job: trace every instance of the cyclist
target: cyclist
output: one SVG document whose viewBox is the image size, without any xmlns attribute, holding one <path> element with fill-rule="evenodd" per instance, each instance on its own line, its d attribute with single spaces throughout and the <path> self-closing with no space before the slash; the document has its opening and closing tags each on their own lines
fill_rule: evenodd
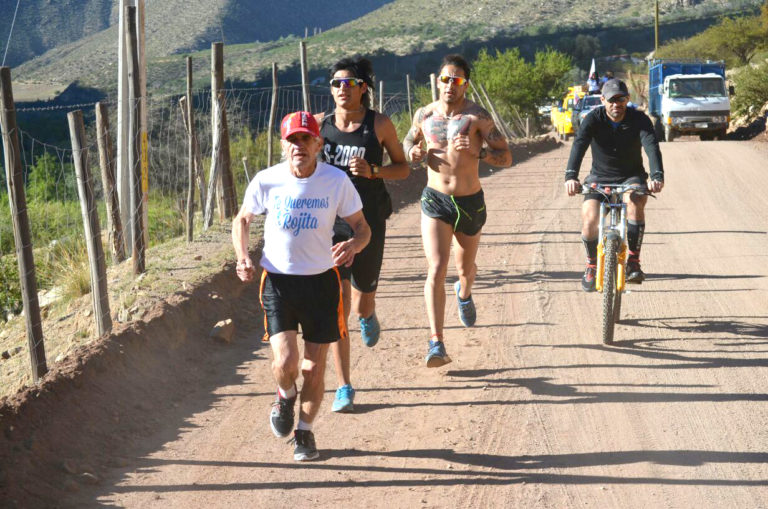
<svg viewBox="0 0 768 509">
<path fill-rule="evenodd" d="M 578 177 L 580 167 L 587 148 L 591 147 L 593 160 L 591 172 L 585 179 L 584 184 L 638 184 L 647 186 L 648 175 L 643 167 L 641 147 L 645 150 L 649 161 L 651 182 L 648 188 L 653 192 L 660 192 L 664 186 L 664 175 L 662 158 L 651 120 L 643 113 L 633 108 L 628 108 L 629 94 L 626 84 L 622 80 L 614 79 L 604 83 L 601 98 L 602 106 L 594 109 L 582 121 L 574 140 L 565 174 L 565 188 L 569 196 L 576 194 L 580 188 Z M 647 201 L 647 195 L 631 193 L 625 198 L 627 202 L 627 238 L 629 253 L 627 264 L 626 282 L 640 284 L 646 278 L 640 266 L 640 253 L 645 227 L 644 207 Z M 595 290 L 595 280 L 598 238 L 599 207 L 601 195 L 586 195 L 582 208 L 582 240 L 587 256 L 587 263 L 581 284 L 584 291 L 590 292 Z"/>
</svg>

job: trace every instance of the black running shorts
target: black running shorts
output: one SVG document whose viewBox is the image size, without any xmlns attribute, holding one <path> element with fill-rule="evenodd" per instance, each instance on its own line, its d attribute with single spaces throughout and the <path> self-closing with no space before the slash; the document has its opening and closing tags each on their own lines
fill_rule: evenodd
<svg viewBox="0 0 768 509">
<path fill-rule="evenodd" d="M 602 179 L 590 174 L 585 179 L 583 185 L 588 186 L 594 183 L 605 184 L 617 184 L 628 185 L 639 184 L 647 187 L 647 181 L 645 177 L 638 176 L 634 176 L 624 179 Z M 606 201 L 605 197 L 598 193 L 591 193 L 584 196 L 584 201 L 591 200 L 597 200 Z"/>
<path fill-rule="evenodd" d="M 484 194 L 482 190 L 472 195 L 458 197 L 441 193 L 429 187 L 425 187 L 421 197 L 421 209 L 426 216 L 440 220 L 452 226 L 454 232 L 459 232 L 472 236 L 479 233 L 486 221 L 487 215 L 484 199 Z"/>
<path fill-rule="evenodd" d="M 334 268 L 317 275 L 289 275 L 270 273 L 263 271 L 260 288 L 260 300 L 264 311 L 265 327 L 265 340 L 277 333 L 288 331 L 297 331 L 300 324 L 304 340 L 313 343 L 331 343 L 347 335 L 341 297 L 340 277 L 337 270 Z"/>
<path fill-rule="evenodd" d="M 386 228 L 386 220 L 377 223 L 369 224 L 371 231 L 371 238 L 368 245 L 359 253 L 355 255 L 353 263 L 350 267 L 338 267 L 342 279 L 351 281 L 352 286 L 360 292 L 369 293 L 376 291 L 383 259 Z M 350 239 L 353 233 L 351 227 L 343 219 L 337 218 L 334 228 L 333 244 Z"/>
</svg>

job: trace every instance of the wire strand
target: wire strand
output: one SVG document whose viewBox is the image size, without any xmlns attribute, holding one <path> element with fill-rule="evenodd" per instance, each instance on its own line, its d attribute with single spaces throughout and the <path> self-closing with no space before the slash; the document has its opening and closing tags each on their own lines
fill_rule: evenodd
<svg viewBox="0 0 768 509">
<path fill-rule="evenodd" d="M 16 19 L 19 6 L 21 0 L 17 0 L 17 3 L 14 14 L 5 50 L 2 63 L 0 66 L 5 66 L 6 57 L 9 48 L 12 35 L 15 24 Z"/>
</svg>

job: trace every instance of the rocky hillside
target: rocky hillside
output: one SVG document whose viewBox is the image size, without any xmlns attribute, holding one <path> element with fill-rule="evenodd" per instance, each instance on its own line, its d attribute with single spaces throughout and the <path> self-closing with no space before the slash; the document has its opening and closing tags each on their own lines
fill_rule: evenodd
<svg viewBox="0 0 768 509">
<path fill-rule="evenodd" d="M 278 62 L 283 70 L 297 62 L 297 34 L 303 36 L 305 26 L 310 28 L 311 63 L 322 68 L 338 56 L 359 53 L 369 55 L 410 56 L 414 66 L 419 55 L 437 50 L 458 48 L 517 37 L 545 37 L 532 43 L 552 44 L 559 33 L 579 31 L 595 33 L 619 27 L 641 27 L 651 35 L 653 6 L 645 0 L 562 0 L 474 0 L 470 2 L 455 0 L 369 0 L 324 2 L 320 4 L 301 0 L 282 2 L 179 0 L 149 1 L 147 5 L 147 42 L 150 59 L 150 79 L 154 86 L 183 78 L 182 52 L 209 48 L 211 41 L 222 40 L 227 44 L 227 72 L 230 77 L 252 81 L 273 62 Z M 58 47 L 18 67 L 14 72 L 15 80 L 65 85 L 79 79 L 85 85 L 108 88 L 114 81 L 117 33 L 115 25 L 83 39 Z M 756 8 L 762 0 L 661 0 L 662 22 L 667 23 Z M 612 49 L 623 48 L 621 32 L 611 33 Z M 203 51 L 196 60 L 201 70 L 205 69 L 207 55 Z M 313 37 L 313 27 L 323 28 L 323 32 Z M 293 34 L 277 41 L 270 39 Z M 10 0 L 0 0 L 6 8 Z"/>
</svg>

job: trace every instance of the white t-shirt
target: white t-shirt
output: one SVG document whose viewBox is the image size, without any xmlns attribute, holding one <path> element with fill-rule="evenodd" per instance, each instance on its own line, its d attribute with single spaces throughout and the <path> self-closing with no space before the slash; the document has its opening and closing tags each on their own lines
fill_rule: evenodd
<svg viewBox="0 0 768 509">
<path fill-rule="evenodd" d="M 334 223 L 336 216 L 347 217 L 362 209 L 362 202 L 350 179 L 342 170 L 319 161 L 315 172 L 307 178 L 297 178 L 291 172 L 286 161 L 256 173 L 245 192 L 244 205 L 251 214 L 267 214 L 264 229 L 264 247 L 260 264 L 267 272 L 296 275 L 311 275 L 323 273 L 334 266 L 331 251 Z"/>
</svg>

